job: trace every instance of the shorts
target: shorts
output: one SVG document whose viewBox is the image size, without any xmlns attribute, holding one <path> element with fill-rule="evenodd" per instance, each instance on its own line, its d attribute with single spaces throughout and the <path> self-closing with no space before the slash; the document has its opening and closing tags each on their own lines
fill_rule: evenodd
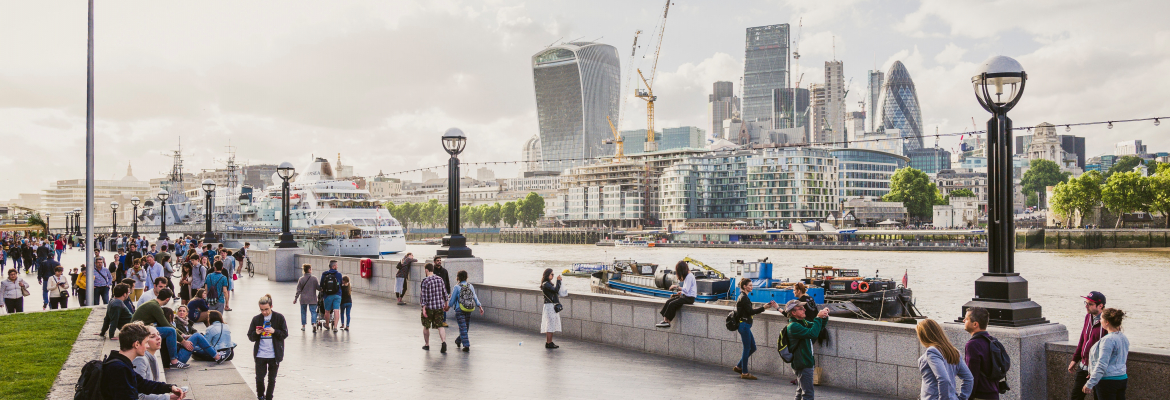
<svg viewBox="0 0 1170 400">
<path fill-rule="evenodd" d="M 341 295 L 339 294 L 325 296 L 322 306 L 326 311 L 338 310 L 340 309 L 341 299 Z"/>
<path fill-rule="evenodd" d="M 420 312 L 420 316 L 423 327 L 427 329 L 445 327 L 447 326 L 445 322 L 445 312 L 440 309 L 427 309 L 424 317 Z"/>
</svg>

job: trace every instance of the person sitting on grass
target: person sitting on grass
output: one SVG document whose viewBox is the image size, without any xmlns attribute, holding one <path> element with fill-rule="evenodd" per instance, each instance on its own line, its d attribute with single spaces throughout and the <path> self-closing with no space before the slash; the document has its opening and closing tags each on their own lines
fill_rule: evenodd
<svg viewBox="0 0 1170 400">
<path fill-rule="evenodd" d="M 116 339 L 116 331 L 126 324 L 131 322 L 132 314 L 130 310 L 127 306 L 130 294 L 130 287 L 124 283 L 120 283 L 114 287 L 113 292 L 114 299 L 107 304 L 107 312 L 103 322 L 102 330 L 98 335 L 105 335 L 108 330 L 110 340 Z"/>
<path fill-rule="evenodd" d="M 150 339 L 151 333 L 142 322 L 132 322 L 122 327 L 119 342 L 120 351 L 112 351 L 103 363 L 101 378 L 101 394 L 103 399 L 112 400 L 138 400 L 140 394 L 170 394 L 169 400 L 178 400 L 184 398 L 184 393 L 178 386 L 146 379 L 136 373 L 133 364 L 133 360 L 146 354 L 148 346 L 146 342 Z"/>
</svg>

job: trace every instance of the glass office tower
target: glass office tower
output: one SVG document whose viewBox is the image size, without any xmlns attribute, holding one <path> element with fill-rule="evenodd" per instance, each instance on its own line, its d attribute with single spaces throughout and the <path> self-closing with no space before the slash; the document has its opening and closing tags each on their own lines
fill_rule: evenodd
<svg viewBox="0 0 1170 400">
<path fill-rule="evenodd" d="M 882 110 L 883 127 L 887 129 L 899 129 L 904 137 L 904 154 L 924 147 L 923 142 L 922 116 L 914 84 L 904 64 L 896 60 L 889 70 L 883 91 L 884 95 Z"/>
<path fill-rule="evenodd" d="M 773 90 L 787 88 L 789 45 L 789 24 L 780 24 L 747 28 L 746 32 L 743 108 L 741 114 L 743 122 L 772 120 L 772 105 Z"/>
<path fill-rule="evenodd" d="M 559 171 L 584 163 L 588 159 L 611 155 L 614 146 L 603 143 L 613 136 L 606 119 L 607 115 L 617 125 L 620 102 L 620 64 L 616 48 L 604 44 L 588 42 L 571 42 L 543 49 L 532 57 L 532 65 L 540 134 L 542 165 L 546 170 Z"/>
</svg>

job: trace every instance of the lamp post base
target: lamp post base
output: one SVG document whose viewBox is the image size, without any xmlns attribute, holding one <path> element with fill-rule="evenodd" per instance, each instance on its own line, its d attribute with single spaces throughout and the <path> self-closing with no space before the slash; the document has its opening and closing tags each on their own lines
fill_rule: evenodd
<svg viewBox="0 0 1170 400">
<path fill-rule="evenodd" d="M 203 242 L 206 243 L 218 243 L 219 241 L 217 237 L 214 233 L 208 232 L 204 234 L 204 238 Z"/>
<path fill-rule="evenodd" d="M 968 308 L 977 307 L 987 309 L 989 316 L 989 326 L 1021 327 L 1049 323 L 1046 319 L 1042 317 L 1041 306 L 1028 298 L 1028 282 L 1017 273 L 984 273 L 975 283 L 975 298 L 963 305 L 962 310 L 962 316 L 966 315 Z M 964 318 L 960 317 L 956 322 L 961 322 Z"/>
<path fill-rule="evenodd" d="M 440 257 L 453 258 L 469 258 L 473 257 L 471 249 L 466 246 L 466 238 L 460 234 L 448 235 L 442 238 L 442 247 L 436 251 L 436 255 Z"/>
<path fill-rule="evenodd" d="M 292 233 L 285 232 L 280 235 L 280 241 L 276 243 L 276 248 L 297 248 L 299 247 L 293 238 Z"/>
</svg>

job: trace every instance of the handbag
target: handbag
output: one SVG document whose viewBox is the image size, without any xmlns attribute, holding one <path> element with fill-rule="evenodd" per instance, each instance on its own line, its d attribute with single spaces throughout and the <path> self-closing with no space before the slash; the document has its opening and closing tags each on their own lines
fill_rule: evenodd
<svg viewBox="0 0 1170 400">
<path fill-rule="evenodd" d="M 556 313 L 560 313 L 563 309 L 563 305 L 561 303 L 557 302 L 558 303 L 553 303 L 554 305 L 554 310 Z M 547 295 L 543 295 L 546 301 L 551 301 L 551 299 L 549 299 Z"/>
<path fill-rule="evenodd" d="M 30 293 L 27 288 L 28 287 L 20 286 L 21 291 L 23 296 L 26 297 L 30 295 Z"/>
</svg>

